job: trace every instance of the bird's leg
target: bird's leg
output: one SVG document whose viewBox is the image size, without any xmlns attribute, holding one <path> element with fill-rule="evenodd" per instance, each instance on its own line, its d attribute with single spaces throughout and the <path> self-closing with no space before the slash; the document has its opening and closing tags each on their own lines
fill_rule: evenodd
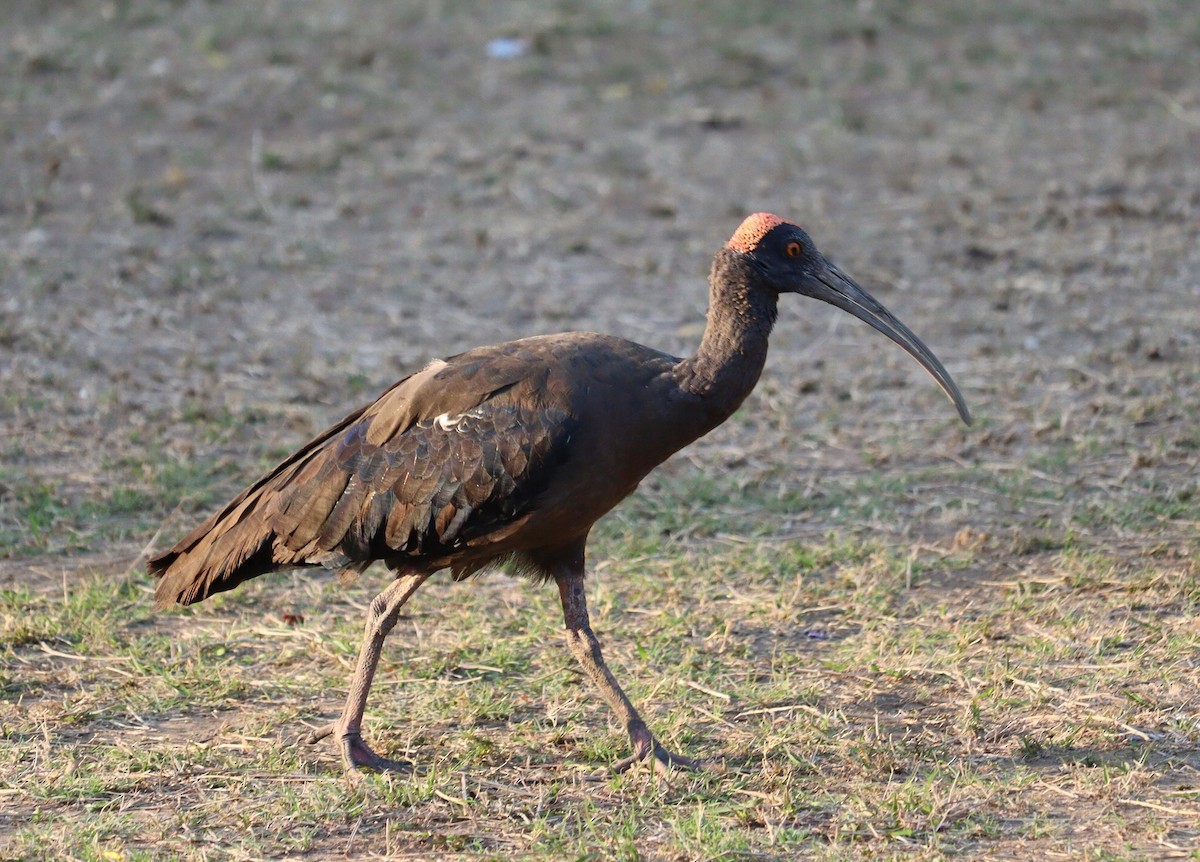
<svg viewBox="0 0 1200 862">
<path fill-rule="evenodd" d="M 655 772 L 666 774 L 670 765 L 697 769 L 700 764 L 692 759 L 671 753 L 658 743 L 625 694 L 604 661 L 599 642 L 590 626 L 582 572 L 555 576 L 562 604 L 569 648 L 582 667 L 585 674 L 598 689 L 628 733 L 634 753 L 613 766 L 615 772 L 623 772 L 633 765 L 652 756 Z"/>
<path fill-rule="evenodd" d="M 402 771 L 408 768 L 406 764 L 381 757 L 371 750 L 363 740 L 361 734 L 362 721 L 368 695 L 385 638 L 397 621 L 401 608 L 427 578 L 428 574 L 406 574 L 399 577 L 372 600 L 369 607 L 363 641 L 352 678 L 346 704 L 339 719 L 313 732 L 307 739 L 310 744 L 333 735 L 340 745 L 343 764 L 347 770 L 370 769 L 381 771 Z"/>
</svg>

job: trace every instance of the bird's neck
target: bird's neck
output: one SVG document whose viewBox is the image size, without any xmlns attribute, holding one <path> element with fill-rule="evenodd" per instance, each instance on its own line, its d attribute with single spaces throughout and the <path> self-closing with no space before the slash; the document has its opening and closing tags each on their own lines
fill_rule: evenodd
<svg viewBox="0 0 1200 862">
<path fill-rule="evenodd" d="M 704 335 L 695 355 L 679 363 L 674 370 L 675 381 L 683 392 L 699 400 L 716 425 L 733 413 L 756 384 L 766 360 L 768 341 L 777 313 L 777 298 L 773 292 L 754 284 L 755 274 L 741 255 L 724 249 L 714 259 L 710 280 L 710 303 Z"/>
</svg>

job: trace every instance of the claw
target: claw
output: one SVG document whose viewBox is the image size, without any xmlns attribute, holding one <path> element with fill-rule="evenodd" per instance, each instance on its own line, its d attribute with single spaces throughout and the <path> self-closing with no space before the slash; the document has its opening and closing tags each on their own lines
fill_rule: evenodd
<svg viewBox="0 0 1200 862">
<path fill-rule="evenodd" d="M 693 771 L 704 768 L 704 764 L 698 760 L 675 754 L 655 743 L 653 754 L 631 755 L 615 763 L 611 768 L 611 774 L 621 774 L 648 760 L 652 761 L 652 766 L 655 774 L 664 777 L 670 775 L 672 768 L 679 768 L 684 770 Z"/>
<path fill-rule="evenodd" d="M 721 770 L 719 764 L 683 756 L 667 750 L 656 740 L 652 740 L 650 746 L 636 746 L 635 753 L 618 761 L 609 768 L 599 770 L 587 778 L 591 781 L 600 781 L 617 774 L 621 774 L 649 760 L 656 776 L 665 778 L 670 776 L 673 768 L 689 771 Z"/>
<path fill-rule="evenodd" d="M 410 772 L 412 768 L 410 763 L 384 758 L 374 752 L 363 740 L 359 731 L 343 731 L 339 729 L 338 722 L 333 722 L 313 731 L 307 738 L 308 744 L 314 744 L 333 735 L 338 740 L 343 764 L 348 773 L 366 770 L 381 772 L 396 772 L 401 773 Z"/>
<path fill-rule="evenodd" d="M 307 744 L 314 744 L 332 735 L 335 729 L 335 723 L 331 722 L 323 726 L 312 731 L 305 739 Z"/>
</svg>

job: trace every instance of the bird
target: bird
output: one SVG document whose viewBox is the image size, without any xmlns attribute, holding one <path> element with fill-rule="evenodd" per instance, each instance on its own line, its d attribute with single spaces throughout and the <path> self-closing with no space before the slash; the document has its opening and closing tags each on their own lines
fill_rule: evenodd
<svg viewBox="0 0 1200 862">
<path fill-rule="evenodd" d="M 643 762 L 658 772 L 701 767 L 703 762 L 667 750 L 647 726 L 610 670 L 591 626 L 585 592 L 585 546 L 593 524 L 635 490 L 657 465 L 729 418 L 753 389 L 764 367 L 781 295 L 794 293 L 830 303 L 867 323 L 899 345 L 930 373 L 968 425 L 972 418 L 960 390 L 938 358 L 910 329 L 818 250 L 802 226 L 767 212 L 747 216 L 712 259 L 706 324 L 695 354 L 683 359 L 615 336 L 585 332 L 535 336 L 471 350 L 430 362 L 301 447 L 165 552 L 147 561 L 159 608 L 195 603 L 269 572 L 310 567 L 334 569 L 351 582 L 373 562 L 382 561 L 393 578 L 369 603 L 362 642 L 341 715 L 307 737 L 313 743 L 332 737 L 346 771 L 408 771 L 413 765 L 379 756 L 363 738 L 363 714 L 385 640 L 406 603 L 431 575 L 446 568 L 457 582 L 502 562 L 533 580 L 558 586 L 568 649 L 628 735 L 631 753 L 610 767 L 616 773 Z"/>
</svg>

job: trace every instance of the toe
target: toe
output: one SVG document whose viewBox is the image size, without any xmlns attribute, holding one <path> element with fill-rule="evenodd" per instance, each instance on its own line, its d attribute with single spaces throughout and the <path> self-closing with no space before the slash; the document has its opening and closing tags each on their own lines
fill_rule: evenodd
<svg viewBox="0 0 1200 862">
<path fill-rule="evenodd" d="M 314 744 L 334 734 L 336 727 L 334 721 L 310 732 L 304 740 L 309 744 Z"/>
<path fill-rule="evenodd" d="M 608 770 L 602 770 L 592 776 L 591 780 L 601 780 L 609 775 L 623 773 L 636 766 L 649 760 L 656 774 L 666 776 L 670 774 L 672 768 L 687 770 L 699 770 L 709 768 L 705 762 L 673 753 L 658 744 L 656 740 L 652 740 L 651 745 L 647 746 L 645 752 L 638 752 L 617 762 Z"/>
<path fill-rule="evenodd" d="M 382 772 L 409 772 L 412 766 L 405 762 L 384 758 L 377 754 L 364 742 L 358 733 L 346 733 L 341 738 L 343 763 L 348 771 L 364 770 Z"/>
</svg>

